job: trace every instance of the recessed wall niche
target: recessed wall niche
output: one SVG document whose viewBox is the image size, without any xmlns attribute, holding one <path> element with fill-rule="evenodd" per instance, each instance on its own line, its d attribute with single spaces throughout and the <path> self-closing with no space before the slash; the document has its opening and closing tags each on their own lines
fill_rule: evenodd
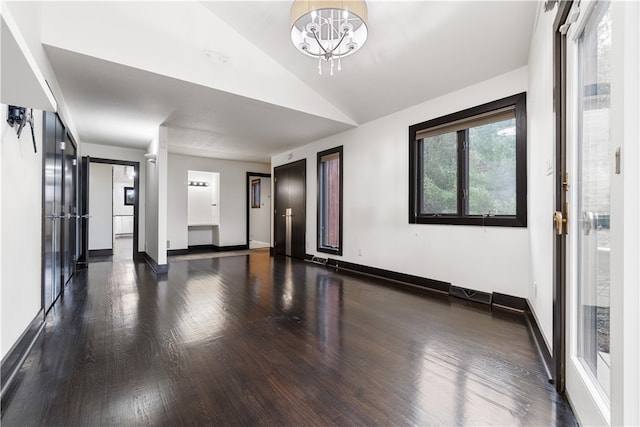
<svg viewBox="0 0 640 427">
<path fill-rule="evenodd" d="M 219 225 L 219 192 L 220 174 L 215 172 L 195 171 L 189 170 L 187 179 L 188 199 L 188 242 L 190 246 L 205 245 L 216 244 L 217 228 Z"/>
</svg>

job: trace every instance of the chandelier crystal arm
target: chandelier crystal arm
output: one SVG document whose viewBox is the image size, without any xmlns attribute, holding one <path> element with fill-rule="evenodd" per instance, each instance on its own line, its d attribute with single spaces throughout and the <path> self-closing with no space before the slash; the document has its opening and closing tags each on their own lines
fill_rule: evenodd
<svg viewBox="0 0 640 427">
<path fill-rule="evenodd" d="M 314 29 L 312 33 L 314 37 L 320 48 L 324 51 L 324 55 L 323 54 L 319 54 L 316 56 L 325 56 L 328 59 L 333 56 L 333 52 L 336 51 L 341 44 L 345 38 L 347 34 L 347 31 L 343 32 L 341 38 L 333 49 L 329 50 L 326 49 L 318 38 L 317 33 Z M 340 55 L 335 55 L 338 56 L 342 56 Z"/>
</svg>

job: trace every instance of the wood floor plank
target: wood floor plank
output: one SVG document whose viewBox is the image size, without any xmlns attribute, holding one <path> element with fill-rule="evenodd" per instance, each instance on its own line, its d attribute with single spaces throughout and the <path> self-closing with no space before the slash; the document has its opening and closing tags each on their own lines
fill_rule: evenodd
<svg viewBox="0 0 640 427">
<path fill-rule="evenodd" d="M 546 380 L 545 373 L 523 319 L 517 314 L 489 310 L 484 306 L 470 305 L 459 300 L 396 288 L 381 279 L 331 271 L 315 264 L 275 257 L 263 251 L 229 257 L 172 260 L 168 275 L 160 280 L 144 265 L 121 259 L 91 263 L 88 270 L 79 272 L 47 319 L 46 327 L 19 373 L 19 380 L 3 399 L 1 423 L 5 426 L 212 425 L 578 425 L 566 401 Z"/>
</svg>

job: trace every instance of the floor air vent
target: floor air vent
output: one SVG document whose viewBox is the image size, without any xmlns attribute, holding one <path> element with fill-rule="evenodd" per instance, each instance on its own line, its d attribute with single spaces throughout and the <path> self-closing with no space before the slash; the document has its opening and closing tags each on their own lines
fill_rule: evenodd
<svg viewBox="0 0 640 427">
<path fill-rule="evenodd" d="M 309 261 L 313 263 L 319 264 L 325 266 L 327 265 L 328 259 L 326 258 L 322 258 L 317 256 L 313 256 Z"/>
<path fill-rule="evenodd" d="M 450 285 L 449 290 L 449 295 L 459 298 L 490 305 L 492 295 L 488 293 L 464 288 L 452 285 Z"/>
</svg>

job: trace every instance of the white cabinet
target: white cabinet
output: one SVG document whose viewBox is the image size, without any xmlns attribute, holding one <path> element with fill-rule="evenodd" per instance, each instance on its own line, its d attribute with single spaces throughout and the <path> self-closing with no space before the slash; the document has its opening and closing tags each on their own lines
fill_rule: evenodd
<svg viewBox="0 0 640 427">
<path fill-rule="evenodd" d="M 114 217 L 114 230 L 115 230 L 114 234 L 118 235 L 123 234 L 133 234 L 133 216 L 127 215 L 118 215 Z"/>
</svg>

